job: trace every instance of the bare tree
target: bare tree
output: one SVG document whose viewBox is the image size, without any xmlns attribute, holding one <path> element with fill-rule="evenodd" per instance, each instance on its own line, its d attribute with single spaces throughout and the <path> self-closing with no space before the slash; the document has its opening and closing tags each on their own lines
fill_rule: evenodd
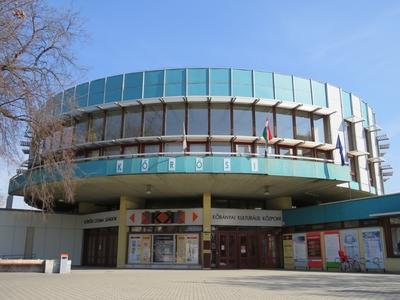
<svg viewBox="0 0 400 300">
<path fill-rule="evenodd" d="M 84 37 L 81 22 L 77 13 L 71 10 L 59 11 L 47 5 L 44 0 L 1 0 L 0 5 L 0 157 L 7 160 L 16 161 L 21 159 L 18 143 L 22 138 L 28 138 L 27 146 L 30 146 L 29 156 L 24 173 L 27 181 L 24 189 L 25 199 L 29 199 L 47 211 L 53 207 L 55 197 L 63 197 L 65 201 L 72 202 L 74 197 L 74 180 L 73 151 L 68 147 L 62 147 L 61 138 L 64 132 L 64 127 L 71 121 L 66 118 L 60 118 L 60 103 L 54 95 L 68 85 L 72 84 L 71 80 L 74 76 L 75 72 L 80 70 L 76 65 L 72 50 L 73 44 Z M 50 183 L 49 178 L 56 179 L 57 183 Z M 50 139 L 52 146 L 47 146 Z"/>
</svg>

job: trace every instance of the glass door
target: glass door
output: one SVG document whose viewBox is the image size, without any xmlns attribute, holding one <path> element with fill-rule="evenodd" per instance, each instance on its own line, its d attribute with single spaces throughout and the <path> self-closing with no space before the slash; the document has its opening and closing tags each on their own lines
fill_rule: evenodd
<svg viewBox="0 0 400 300">
<path fill-rule="evenodd" d="M 280 241 L 279 239 L 279 235 L 272 233 L 265 232 L 261 232 L 259 236 L 260 261 L 260 268 L 276 268 L 280 266 L 280 256 L 279 245 Z"/>
<path fill-rule="evenodd" d="M 238 232 L 239 250 L 239 268 L 257 268 L 258 264 L 258 243 L 257 234 L 254 232 L 248 231 L 250 232 Z"/>
<path fill-rule="evenodd" d="M 236 236 L 235 232 L 231 232 L 217 232 L 216 251 L 217 264 L 217 268 L 221 268 L 226 269 L 235 268 L 237 267 L 236 254 L 237 243 L 236 242 Z"/>
</svg>

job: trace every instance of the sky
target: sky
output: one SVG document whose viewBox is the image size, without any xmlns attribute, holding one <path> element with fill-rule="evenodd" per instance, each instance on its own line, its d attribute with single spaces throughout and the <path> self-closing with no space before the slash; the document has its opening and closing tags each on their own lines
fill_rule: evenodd
<svg viewBox="0 0 400 300">
<path fill-rule="evenodd" d="M 400 1 L 275 1 L 189 0 L 105 1 L 91 0 L 79 1 L 49 0 L 50 4 L 62 9 L 72 7 L 80 13 L 89 38 L 73 47 L 78 64 L 85 67 L 87 71 L 76 79 L 76 83 L 126 72 L 179 67 L 232 67 L 291 74 L 330 83 L 358 96 L 372 107 L 376 113 L 378 124 L 390 138 L 391 148 L 384 157 L 394 169 L 394 175 L 385 185 L 386 193 L 400 192 L 400 156 L 396 155 L 400 145 L 400 123 L 399 119 L 400 105 L 400 78 L 398 74 L 400 67 Z M 6 195 L 8 179 L 14 172 L 14 168 L 0 167 L 0 195 Z"/>
</svg>

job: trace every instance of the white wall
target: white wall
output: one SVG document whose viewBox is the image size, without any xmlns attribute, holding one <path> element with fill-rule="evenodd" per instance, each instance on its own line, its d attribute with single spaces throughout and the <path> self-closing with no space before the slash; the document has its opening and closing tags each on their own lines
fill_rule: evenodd
<svg viewBox="0 0 400 300">
<path fill-rule="evenodd" d="M 25 249 L 25 243 L 27 227 L 33 227 L 34 231 L 32 252 L 36 258 L 45 259 L 52 259 L 59 258 L 60 251 L 69 253 L 73 265 L 80 265 L 82 249 L 83 231 L 81 228 L 81 219 L 79 215 L 56 214 L 42 214 L 41 212 L 9 210 L 0 210 L 0 255 L 18 255 L 23 256 Z"/>
</svg>

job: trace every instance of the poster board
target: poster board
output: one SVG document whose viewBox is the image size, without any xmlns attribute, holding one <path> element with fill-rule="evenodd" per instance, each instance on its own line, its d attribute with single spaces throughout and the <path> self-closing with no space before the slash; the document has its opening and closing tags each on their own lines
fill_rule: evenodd
<svg viewBox="0 0 400 300">
<path fill-rule="evenodd" d="M 324 233 L 325 257 L 325 261 L 326 267 L 327 269 L 331 268 L 340 269 L 341 266 L 339 254 L 340 246 L 340 232 L 338 231 L 327 231 L 325 232 Z"/>
<path fill-rule="evenodd" d="M 303 269 L 307 268 L 307 256 L 306 241 L 306 237 L 304 233 L 296 233 L 292 235 L 293 251 L 294 267 L 297 268 L 303 268 Z"/>
<path fill-rule="evenodd" d="M 360 271 L 361 267 L 360 262 L 360 250 L 359 245 L 358 230 L 356 229 L 347 229 L 341 231 L 342 248 L 345 252 L 349 259 L 355 262 L 357 262 L 351 265 L 352 269 L 351 271 Z"/>
<path fill-rule="evenodd" d="M 199 264 L 199 234 L 177 234 L 176 236 L 177 242 L 176 240 L 177 245 L 176 252 L 176 262 L 179 264 Z"/>
<path fill-rule="evenodd" d="M 362 236 L 364 245 L 365 267 L 368 270 L 380 270 L 384 269 L 384 265 L 383 250 L 381 238 L 381 233 L 379 228 L 366 228 L 362 230 Z"/>
<path fill-rule="evenodd" d="M 175 239 L 173 234 L 154 234 L 153 237 L 153 262 L 156 263 L 175 263 Z"/>
<path fill-rule="evenodd" d="M 308 232 L 307 234 L 306 232 L 307 242 L 307 246 L 308 266 L 310 268 L 323 268 L 322 256 L 321 241 L 321 232 Z"/>
<path fill-rule="evenodd" d="M 129 234 L 128 241 L 128 264 L 147 264 L 151 262 L 151 235 L 145 234 Z"/>
<path fill-rule="evenodd" d="M 291 234 L 284 234 L 283 237 L 283 246 L 284 264 L 284 268 L 287 269 L 293 269 L 294 267 L 293 247 L 293 243 L 292 236 Z"/>
</svg>

